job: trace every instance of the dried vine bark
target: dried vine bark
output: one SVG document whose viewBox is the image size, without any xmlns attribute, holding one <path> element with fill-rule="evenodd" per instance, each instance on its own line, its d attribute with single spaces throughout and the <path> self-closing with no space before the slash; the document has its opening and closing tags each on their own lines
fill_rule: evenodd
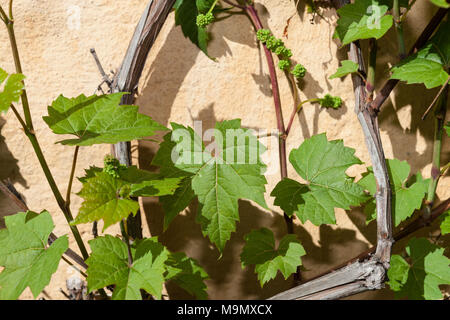
<svg viewBox="0 0 450 320">
<path fill-rule="evenodd" d="M 134 103 L 138 85 L 149 52 L 155 41 L 176 0 L 150 0 L 146 7 L 136 28 L 121 66 L 114 78 L 111 85 L 111 92 L 129 92 L 129 94 L 123 96 L 121 104 L 125 105 L 129 105 Z M 112 151 L 116 158 L 123 164 L 129 166 L 132 164 L 131 157 L 131 142 L 120 142 L 112 146 Z M 142 229 L 141 214 L 139 211 L 134 218 L 131 214 L 127 220 L 128 232 L 130 237 L 137 239 L 142 238 Z"/>
<path fill-rule="evenodd" d="M 323 275 L 291 289 L 274 296 L 269 300 L 304 299 L 338 299 L 365 291 L 379 289 L 383 287 L 389 265 L 392 247 L 394 240 L 392 233 L 392 218 L 391 209 L 392 197 L 390 183 L 377 120 L 377 115 L 382 104 L 398 82 L 390 79 L 383 87 L 375 100 L 368 95 L 362 78 L 355 73 L 352 77 L 355 97 L 355 111 L 362 128 L 372 163 L 377 185 L 376 201 L 377 209 L 377 245 L 375 249 L 359 256 L 357 260 L 336 270 L 331 271 Z M 447 13 L 448 9 L 439 9 L 418 39 L 408 54 L 412 54 L 426 43 Z M 445 211 L 450 205 L 450 200 L 447 200 L 437 208 L 437 212 L 425 221 L 422 219 L 418 219 L 405 228 L 396 238 L 404 237 L 429 223 Z M 358 63 L 360 71 L 365 71 L 364 61 L 358 41 L 349 44 L 349 57 L 353 62 Z M 333 4 L 337 9 L 348 3 L 348 0 L 332 0 Z"/>
</svg>

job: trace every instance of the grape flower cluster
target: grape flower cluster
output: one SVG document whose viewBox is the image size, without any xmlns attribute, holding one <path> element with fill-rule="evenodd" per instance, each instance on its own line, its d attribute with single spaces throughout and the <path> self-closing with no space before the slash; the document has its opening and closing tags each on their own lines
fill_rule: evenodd
<svg viewBox="0 0 450 320">
<path fill-rule="evenodd" d="M 115 178 L 119 178 L 120 177 L 119 172 L 122 168 L 123 170 L 127 166 L 120 164 L 119 160 L 114 157 L 110 155 L 106 155 L 104 159 L 104 165 L 103 172 L 107 173 L 110 175 Z"/>
<path fill-rule="evenodd" d="M 257 32 L 257 39 L 266 45 L 267 49 L 268 49 L 277 55 L 280 60 L 278 64 L 279 69 L 285 71 L 289 71 L 298 80 L 302 79 L 306 73 L 306 69 L 303 65 L 299 64 L 295 65 L 291 71 L 291 63 L 290 59 L 292 56 L 292 51 L 285 46 L 283 40 L 279 39 L 272 35 L 270 30 L 266 29 L 259 29 Z"/>
<path fill-rule="evenodd" d="M 342 100 L 340 97 L 334 96 L 329 95 L 331 94 L 326 94 L 323 98 L 319 99 L 319 102 L 321 106 L 327 108 L 331 108 L 338 109 L 342 104 Z"/>
<path fill-rule="evenodd" d="M 214 16 L 212 12 L 209 12 L 205 14 L 201 14 L 197 15 L 196 22 L 197 26 L 203 28 L 204 28 L 210 24 L 214 21 Z"/>
</svg>

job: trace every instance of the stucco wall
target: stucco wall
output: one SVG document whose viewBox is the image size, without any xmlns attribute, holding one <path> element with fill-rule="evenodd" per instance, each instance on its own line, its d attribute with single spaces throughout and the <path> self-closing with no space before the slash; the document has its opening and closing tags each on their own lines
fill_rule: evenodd
<svg viewBox="0 0 450 320">
<path fill-rule="evenodd" d="M 266 64 L 248 19 L 244 16 L 237 16 L 213 25 L 210 53 L 218 62 L 211 61 L 183 36 L 180 29 L 175 26 L 172 12 L 150 54 L 140 85 L 137 103 L 141 110 L 166 126 L 172 121 L 190 125 L 196 120 L 202 120 L 204 129 L 211 128 L 216 120 L 241 118 L 244 126 L 259 129 L 274 130 L 276 124 Z M 54 144 L 60 137 L 54 136 L 42 120 L 48 104 L 61 93 L 70 97 L 82 93 L 91 95 L 101 80 L 88 49 L 95 48 L 106 70 L 114 70 L 120 65 L 137 22 L 146 4 L 146 0 L 113 1 L 109 0 L 52 1 L 47 0 L 15 0 L 16 30 L 36 131 L 54 176 L 64 195 L 74 149 Z M 257 0 L 257 7 L 265 25 L 281 38 L 288 18 L 292 16 L 285 43 L 294 53 L 293 58 L 309 69 L 300 93 L 301 99 L 313 98 L 328 93 L 341 96 L 346 103 L 340 110 L 321 110 L 317 105 L 307 105 L 294 125 L 288 140 L 288 152 L 313 134 L 327 132 L 328 139 L 344 139 L 345 145 L 356 149 L 356 155 L 370 166 L 370 161 L 359 125 L 353 112 L 354 100 L 350 78 L 327 80 L 347 54 L 332 39 L 336 17 L 335 10 L 328 9 L 312 22 L 300 3 L 298 12 L 292 0 Z M 239 258 L 245 234 L 257 227 L 269 227 L 281 238 L 286 231 L 280 211 L 267 192 L 266 200 L 273 211 L 266 211 L 246 201 L 240 201 L 241 221 L 226 248 L 222 258 L 207 240 L 203 239 L 199 226 L 193 221 L 197 210 L 195 203 L 175 220 L 166 233 L 162 232 L 163 211 L 155 199 L 143 200 L 146 234 L 158 235 L 171 251 L 183 251 L 199 260 L 213 279 L 208 281 L 210 298 L 239 299 L 264 298 L 289 287 L 290 282 L 278 277 L 261 290 L 252 269 L 241 270 Z M 401 84 L 383 107 L 380 117 L 381 134 L 387 157 L 408 160 L 414 173 L 419 170 L 429 178 L 432 149 L 433 122 L 431 116 L 425 121 L 418 120 L 436 92 L 419 85 L 409 86 Z M 336 209 L 337 225 L 316 227 L 309 223 L 296 226 L 296 231 L 308 254 L 302 261 L 306 270 L 301 274 L 307 279 L 367 249 L 375 240 L 375 224 L 365 227 L 363 210 L 357 208 L 349 213 Z M 36 211 L 47 209 L 53 214 L 57 235 L 69 233 L 64 217 L 58 208 L 31 148 L 12 113 L 0 116 L 0 179 L 10 178 L 25 198 L 30 208 Z M 418 0 L 404 25 L 408 48 L 412 44 L 436 9 L 425 0 Z M 395 35 L 391 30 L 380 42 L 377 88 L 382 85 L 387 75 L 389 61 L 395 61 Z M 76 175 L 81 176 L 85 167 L 101 164 L 104 156 L 111 148 L 107 145 L 81 148 Z M 74 272 L 62 261 L 43 297 L 54 299 L 63 298 L 58 288 L 65 288 L 64 280 Z M 157 147 L 153 142 L 139 142 L 133 152 L 134 161 L 144 168 L 148 168 Z M 14 71 L 6 30 L 0 28 L 0 66 L 10 72 Z M 279 77 L 284 116 L 287 123 L 292 107 L 292 100 L 288 82 L 280 72 Z M 450 196 L 450 178 L 444 176 L 437 191 L 439 199 Z M 267 175 L 267 190 L 271 191 L 279 179 L 279 172 Z M 89 224 L 80 227 L 85 240 L 91 237 Z M 72 207 L 75 214 L 82 200 L 73 194 Z M 0 197 L 2 214 L 11 213 L 5 199 Z M 354 166 L 348 173 L 357 176 L 364 170 L 364 166 Z M 173 298 L 186 297 L 181 291 L 168 287 Z M 448 162 L 450 147 L 446 142 L 442 162 Z M 384 292 L 379 292 L 365 297 L 390 297 Z M 289 177 L 298 177 L 289 164 Z M 81 185 L 76 181 L 73 190 L 78 191 Z M 30 299 L 31 295 L 27 290 L 22 297 Z M 118 229 L 110 228 L 109 233 L 116 234 Z"/>
</svg>

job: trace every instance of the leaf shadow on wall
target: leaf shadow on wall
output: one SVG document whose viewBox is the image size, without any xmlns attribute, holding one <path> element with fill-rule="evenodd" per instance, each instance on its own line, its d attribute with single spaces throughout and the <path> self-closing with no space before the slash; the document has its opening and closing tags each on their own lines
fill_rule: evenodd
<svg viewBox="0 0 450 320">
<path fill-rule="evenodd" d="M 343 101 L 342 106 L 338 109 L 326 108 L 322 108 L 319 104 L 315 103 L 311 105 L 307 104 L 303 107 L 306 109 L 314 108 L 314 113 L 312 119 L 306 119 L 305 112 L 301 111 L 296 117 L 302 131 L 302 134 L 305 139 L 319 133 L 319 114 L 324 112 L 334 119 L 339 120 L 347 113 L 348 109 L 346 101 Z M 335 18 L 336 14 L 335 9 L 329 9 L 329 6 L 324 3 L 314 3 L 318 6 L 325 6 L 325 10 L 321 11 L 321 15 L 315 14 L 313 15 L 306 12 L 306 4 L 303 0 L 299 2 L 294 0 L 292 4 L 297 4 L 297 13 L 301 21 L 308 19 L 311 24 L 319 26 L 321 24 L 328 24 L 329 43 L 328 45 L 329 59 L 321 62 L 323 70 L 327 70 L 329 64 L 334 58 L 332 51 L 332 37 L 334 30 L 334 26 L 331 22 L 331 18 Z M 321 87 L 320 83 L 314 77 L 311 73 L 307 72 L 304 78 L 297 83 L 297 88 L 306 99 L 320 98 L 329 93 L 333 96 L 333 88 L 327 78 L 324 79 L 327 85 L 326 89 Z M 290 18 L 286 23 L 284 32 L 289 33 L 289 30 L 293 28 Z M 314 51 L 308 54 L 314 55 Z M 295 57 L 294 57 L 293 61 L 296 65 Z M 312 124 L 312 128 L 308 127 Z M 292 85 L 291 88 L 292 93 Z"/>
<path fill-rule="evenodd" d="M 1 133 L 1 128 L 5 125 L 6 121 L 2 118 L 0 118 L 0 181 L 9 180 L 13 183 L 18 183 L 24 187 L 29 188 L 26 181 L 20 172 L 20 169 L 18 165 L 18 161 L 13 155 L 9 149 L 5 138 Z M 16 207 L 12 201 L 8 198 L 2 194 L 0 194 L 0 228 L 4 227 L 3 217 L 17 212 Z"/>
</svg>

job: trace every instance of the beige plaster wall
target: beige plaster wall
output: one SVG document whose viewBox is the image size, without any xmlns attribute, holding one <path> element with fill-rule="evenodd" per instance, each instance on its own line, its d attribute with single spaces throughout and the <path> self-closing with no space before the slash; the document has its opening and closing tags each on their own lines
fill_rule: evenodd
<svg viewBox="0 0 450 320">
<path fill-rule="evenodd" d="M 149 56 L 141 81 L 137 103 L 142 111 L 167 126 L 172 121 L 190 125 L 196 120 L 202 120 L 204 129 L 211 128 L 216 120 L 241 118 L 243 125 L 251 128 L 273 130 L 276 124 L 266 64 L 248 19 L 244 16 L 237 16 L 213 25 L 210 53 L 218 62 L 210 60 L 188 41 L 174 25 L 174 17 L 171 13 Z M 94 46 L 106 70 L 116 69 L 121 62 L 136 24 L 146 4 L 146 0 L 115 1 L 111 0 L 15 0 L 16 30 L 36 131 L 56 180 L 65 194 L 73 149 L 55 144 L 59 137 L 53 135 L 42 120 L 48 104 L 61 93 L 67 96 L 92 93 L 101 80 L 89 50 Z M 346 103 L 340 110 L 321 110 L 317 105 L 307 105 L 294 126 L 288 140 L 288 151 L 297 147 L 306 137 L 326 131 L 329 139 L 344 139 L 345 145 L 356 149 L 356 155 L 370 165 L 361 130 L 353 112 L 354 100 L 350 78 L 328 80 L 346 54 L 332 39 L 336 17 L 335 10 L 327 10 L 312 22 L 300 3 L 298 12 L 291 0 L 256 0 L 263 24 L 281 38 L 287 20 L 292 16 L 285 42 L 294 54 L 293 58 L 305 65 L 309 72 L 301 89 L 301 99 L 313 98 L 328 93 L 341 96 Z M 162 231 L 163 212 L 156 199 L 143 200 L 146 234 L 158 235 L 171 251 L 183 251 L 200 261 L 212 278 L 208 282 L 210 298 L 239 299 L 264 298 L 289 287 L 291 280 L 285 282 L 280 276 L 261 290 L 252 269 L 241 270 L 239 259 L 244 235 L 254 228 L 269 227 L 281 238 L 286 232 L 280 209 L 274 206 L 268 191 L 266 199 L 272 211 L 267 211 L 247 201 L 240 201 L 241 221 L 226 248 L 222 258 L 209 242 L 201 236 L 200 227 L 194 222 L 196 203 L 177 218 L 166 232 Z M 401 84 L 383 108 L 380 117 L 381 134 L 387 157 L 408 160 L 414 172 L 420 170 L 426 178 L 430 176 L 431 143 L 433 132 L 433 120 L 419 121 L 420 117 L 436 92 L 419 85 L 409 86 Z M 336 209 L 337 225 L 316 227 L 309 223 L 298 225 L 295 230 L 309 254 L 303 259 L 305 270 L 302 275 L 306 279 L 348 259 L 369 247 L 375 240 L 375 225 L 365 228 L 363 212 L 359 208 L 347 213 Z M 58 208 L 31 148 L 12 113 L 0 117 L 0 179 L 10 178 L 25 198 L 30 208 L 36 211 L 47 209 L 53 214 L 57 235 L 69 233 L 64 217 Z M 412 44 L 436 9 L 425 0 L 419 0 L 404 25 L 408 48 Z M 395 36 L 391 30 L 380 42 L 377 88 L 381 86 L 387 75 L 389 61 L 395 61 Z M 111 148 L 107 145 L 81 148 L 76 174 L 81 177 L 84 168 L 101 164 L 104 156 Z M 63 262 L 42 297 L 53 299 L 63 298 L 58 288 L 65 288 L 64 280 L 75 272 Z M 133 153 L 135 161 L 143 168 L 148 168 L 157 146 L 150 142 L 139 142 Z M 10 72 L 14 71 L 5 29 L 0 29 L 0 66 Z M 287 123 L 292 107 L 291 91 L 284 76 L 280 72 L 279 77 L 284 116 Z M 450 197 L 450 179 L 444 176 L 438 189 L 439 198 Z M 279 178 L 279 172 L 267 175 L 267 191 L 272 190 Z M 189 297 L 170 285 L 167 290 L 175 298 Z M 1 214 L 11 213 L 10 205 L 0 197 Z M 358 296 L 382 298 L 391 297 L 386 291 Z M 85 240 L 91 238 L 89 224 L 80 227 Z M 73 194 L 72 207 L 75 214 L 82 201 Z M 364 170 L 364 166 L 354 166 L 348 172 L 357 176 Z M 445 143 L 442 162 L 449 161 L 449 143 Z M 289 177 L 298 177 L 289 165 Z M 81 185 L 76 181 L 73 190 L 78 191 Z M 28 290 L 21 298 L 32 298 Z M 115 234 L 118 229 L 110 228 L 107 232 Z M 2 6 L 8 1 L 0 0 Z"/>
</svg>

